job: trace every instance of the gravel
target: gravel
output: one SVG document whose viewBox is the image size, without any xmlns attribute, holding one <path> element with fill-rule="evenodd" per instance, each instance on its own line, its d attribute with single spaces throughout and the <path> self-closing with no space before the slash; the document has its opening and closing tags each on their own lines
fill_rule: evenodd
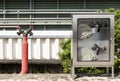
<svg viewBox="0 0 120 81">
<path fill-rule="evenodd" d="M 87 77 L 89 76 L 84 76 L 73 79 L 70 74 L 0 74 L 0 81 L 120 81 L 120 77 L 119 76 L 114 78 L 115 79 L 113 79 L 109 77 L 105 77 L 95 76 L 91 76 Z"/>
</svg>

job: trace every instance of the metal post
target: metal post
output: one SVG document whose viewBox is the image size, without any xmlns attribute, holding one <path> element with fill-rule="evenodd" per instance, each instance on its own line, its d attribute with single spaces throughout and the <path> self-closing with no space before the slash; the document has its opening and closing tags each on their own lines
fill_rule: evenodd
<svg viewBox="0 0 120 81">
<path fill-rule="evenodd" d="M 75 77 L 75 67 L 73 65 L 71 68 L 71 73 L 73 80 Z"/>
<path fill-rule="evenodd" d="M 30 0 L 30 4 L 29 2 L 30 8 L 30 12 L 32 11 L 32 0 Z M 31 20 L 32 17 L 32 14 L 30 13 L 30 23 L 32 22 L 32 18 Z"/>
<path fill-rule="evenodd" d="M 34 0 L 32 0 L 32 10 L 34 10 Z M 32 14 L 32 18 L 34 18 L 34 14 Z"/>
<path fill-rule="evenodd" d="M 18 12 L 17 17 L 17 23 L 19 27 L 19 10 L 16 12 Z"/>
<path fill-rule="evenodd" d="M 32 0 L 30 0 L 29 4 L 30 6 L 29 7 L 31 11 L 32 8 Z"/>
<path fill-rule="evenodd" d="M 57 9 L 59 9 L 59 0 L 57 0 Z M 59 14 L 57 14 L 57 18 L 59 18 Z"/>
<path fill-rule="evenodd" d="M 4 16 L 3 14 L 4 20 L 4 25 L 3 26 L 5 31 L 6 19 L 6 10 L 4 10 Z"/>
<path fill-rule="evenodd" d="M 84 0 L 84 9 L 86 9 L 86 0 Z"/>
<path fill-rule="evenodd" d="M 3 9 L 5 10 L 6 9 L 5 6 L 5 0 L 4 0 L 3 5 Z"/>
<path fill-rule="evenodd" d="M 3 24 L 4 29 L 2 30 L 5 30 L 5 22 L 6 24 L 5 20 L 6 14 L 5 16 L 6 12 L 6 9 L 5 11 L 6 7 L 6 1 L 4 0 L 3 4 L 4 14 L 3 16 L 4 20 L 4 26 Z"/>
<path fill-rule="evenodd" d="M 109 75 L 109 67 L 106 67 L 106 74 Z"/>
<path fill-rule="evenodd" d="M 32 2 L 32 9 L 34 9 L 34 0 Z"/>
<path fill-rule="evenodd" d="M 112 66 L 112 78 L 114 78 L 114 66 Z"/>
</svg>

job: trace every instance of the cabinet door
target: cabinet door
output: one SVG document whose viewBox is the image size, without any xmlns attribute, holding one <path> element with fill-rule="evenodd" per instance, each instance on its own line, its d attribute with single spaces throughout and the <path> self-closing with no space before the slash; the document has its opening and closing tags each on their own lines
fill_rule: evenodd
<svg viewBox="0 0 120 81">
<path fill-rule="evenodd" d="M 77 21 L 78 22 L 77 27 L 77 44 L 78 42 L 77 47 L 77 60 L 80 61 L 109 61 L 110 59 L 110 19 L 108 18 L 87 18 L 81 19 L 83 18 L 78 18 Z"/>
</svg>

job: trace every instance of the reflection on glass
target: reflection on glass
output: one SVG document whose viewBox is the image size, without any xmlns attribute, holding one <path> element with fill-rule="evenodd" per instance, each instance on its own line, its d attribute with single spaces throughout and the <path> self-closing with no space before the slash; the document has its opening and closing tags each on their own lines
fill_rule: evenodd
<svg viewBox="0 0 120 81">
<path fill-rule="evenodd" d="M 78 52 L 78 61 L 109 61 L 110 59 L 110 53 L 109 55 L 110 51 L 109 53 L 110 45 L 109 46 L 110 39 L 110 19 L 106 18 L 85 18 L 87 19 L 83 18 L 85 19 L 78 19 L 77 22 L 78 22 L 77 26 L 77 30 L 78 34 L 77 32 L 78 46 L 78 50 L 77 48 Z"/>
</svg>

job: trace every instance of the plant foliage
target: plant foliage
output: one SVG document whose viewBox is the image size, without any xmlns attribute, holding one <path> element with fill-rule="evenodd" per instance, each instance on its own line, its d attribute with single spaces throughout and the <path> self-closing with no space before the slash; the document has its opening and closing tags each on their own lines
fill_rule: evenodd
<svg viewBox="0 0 120 81">
<path fill-rule="evenodd" d="M 71 50 L 70 52 L 71 48 L 71 40 L 69 39 L 65 40 L 67 39 L 61 41 L 63 42 L 60 43 L 61 51 L 59 53 L 59 57 L 62 62 L 63 70 L 63 72 L 68 73 L 71 71 L 71 67 L 70 69 L 71 65 Z"/>
</svg>

